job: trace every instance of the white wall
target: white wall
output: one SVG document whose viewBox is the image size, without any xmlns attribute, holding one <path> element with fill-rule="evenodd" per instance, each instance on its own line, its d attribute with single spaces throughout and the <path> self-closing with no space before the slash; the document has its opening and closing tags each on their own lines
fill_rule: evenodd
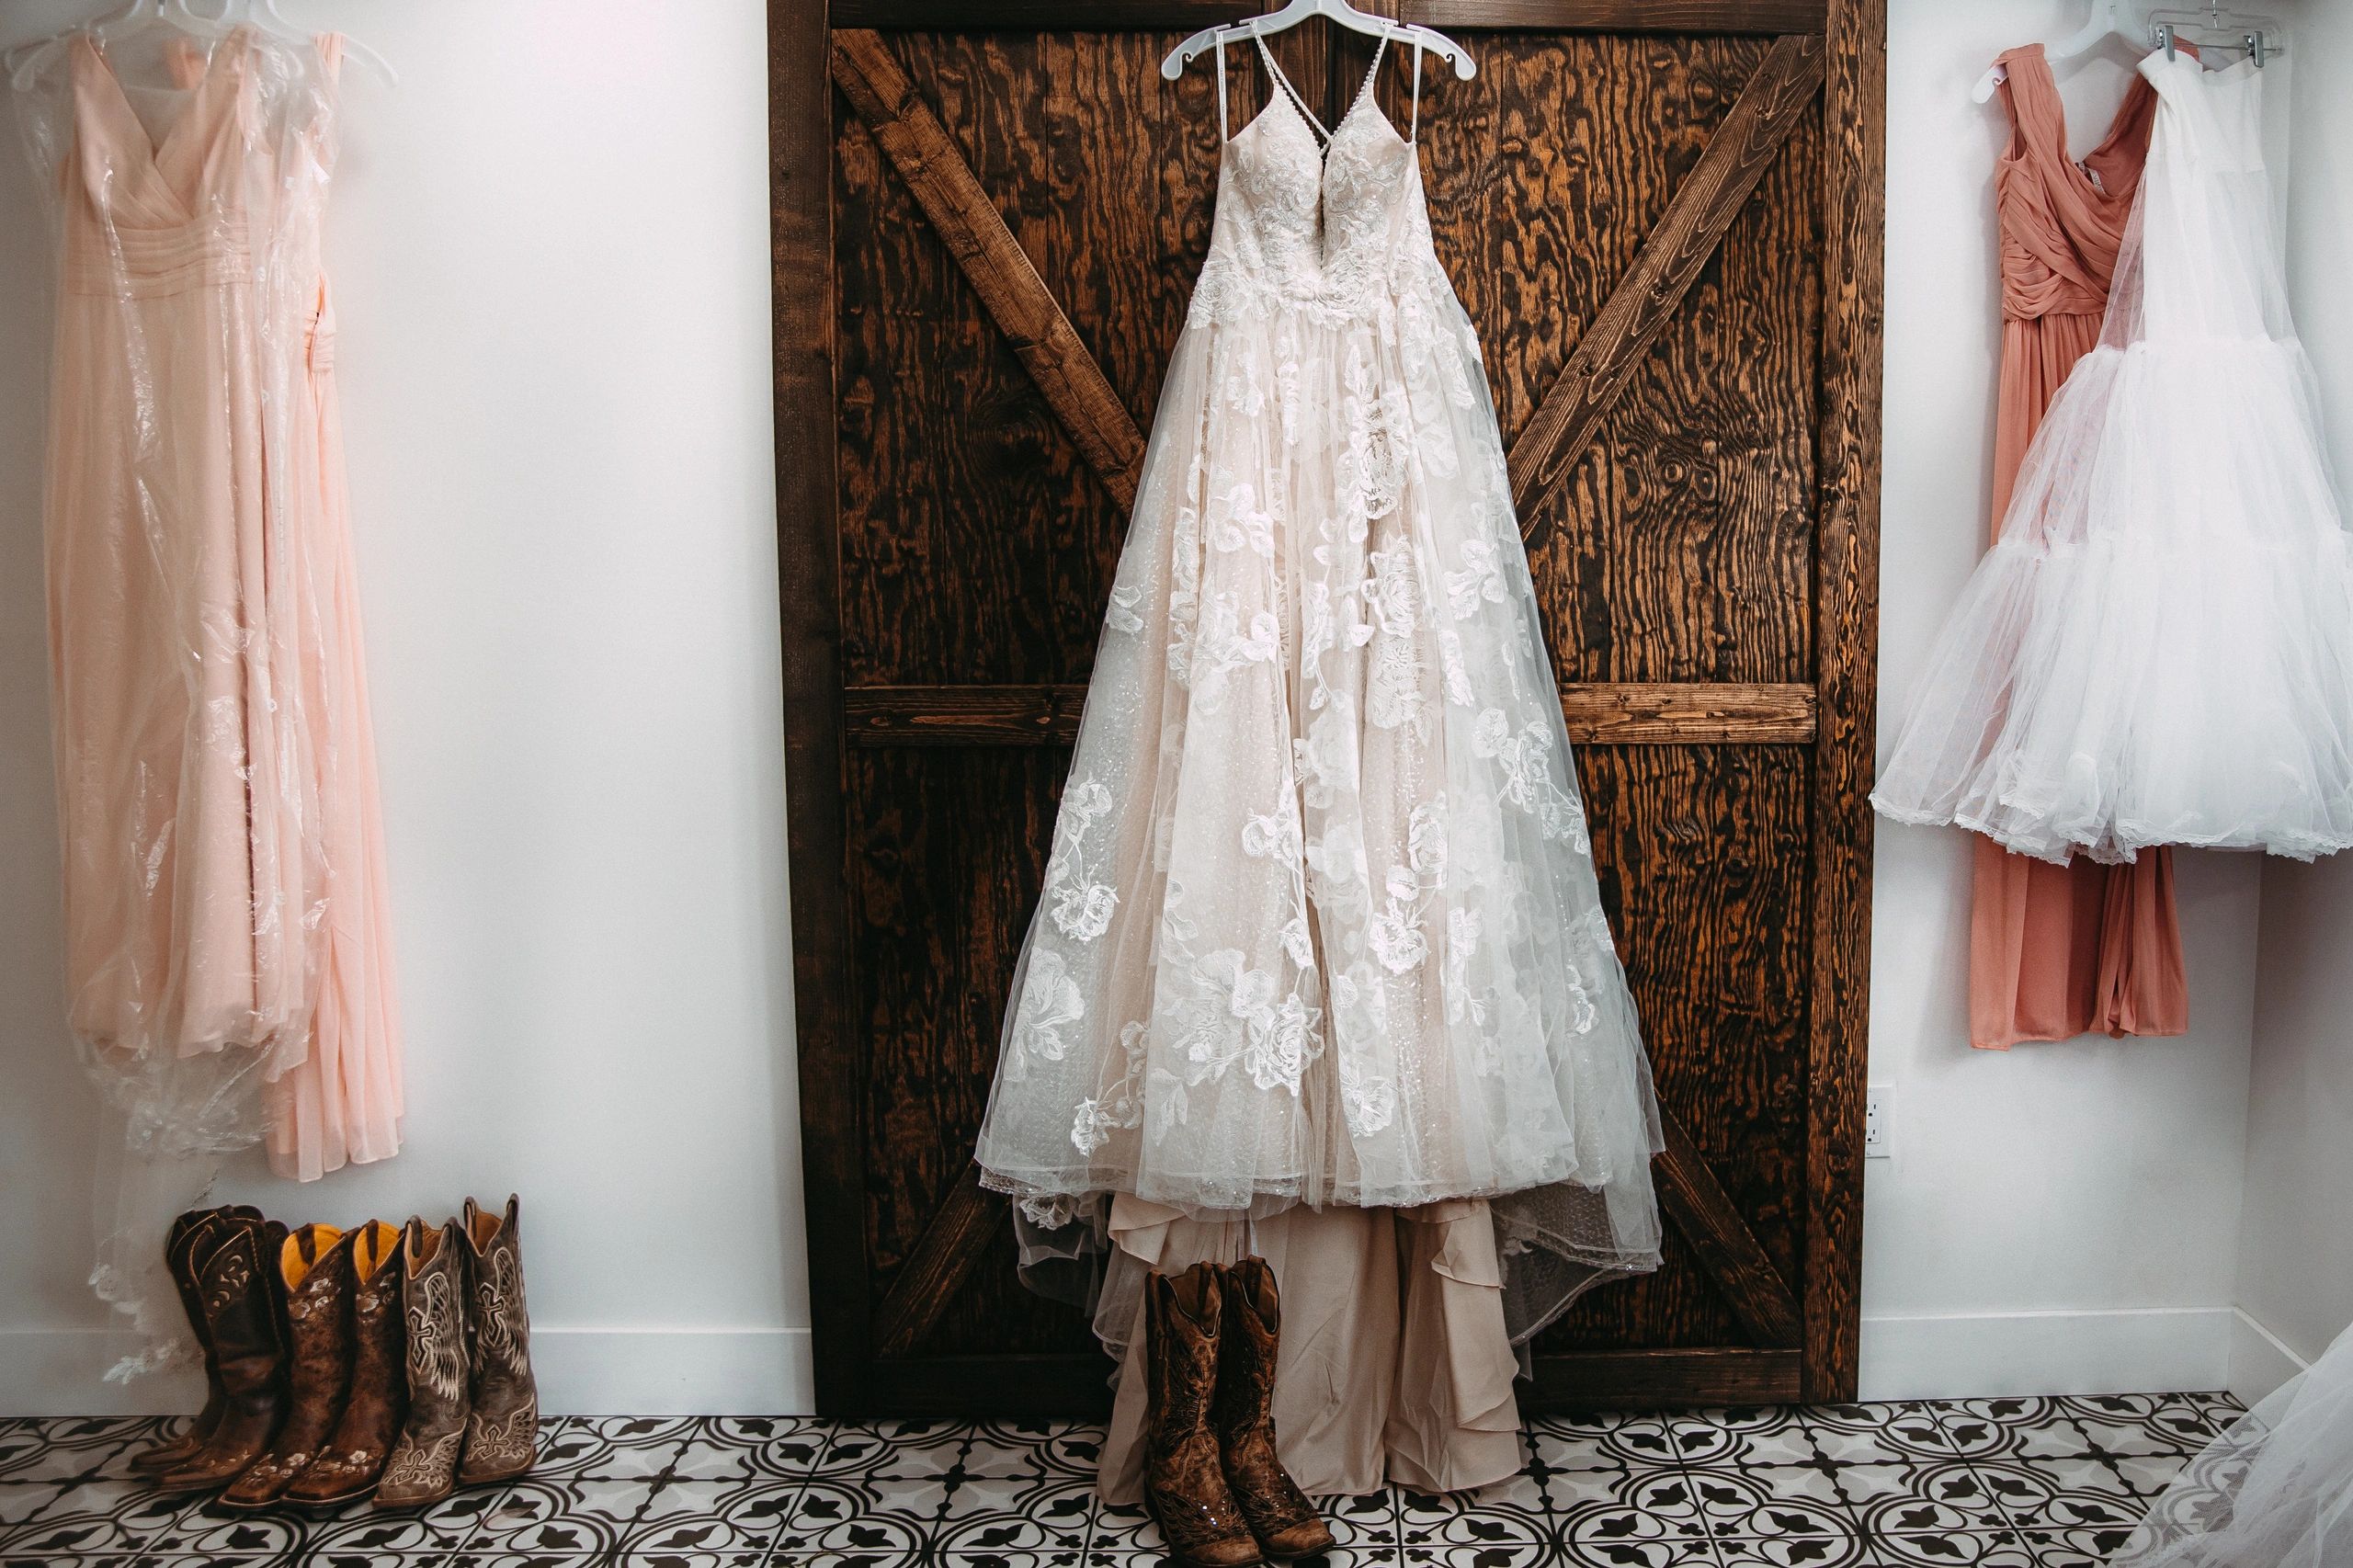
<svg viewBox="0 0 2353 1568">
<path fill-rule="evenodd" d="M 247 1165 L 236 1189 L 291 1219 L 446 1213 L 466 1194 L 520 1192 L 542 1382 L 555 1409 L 803 1409 L 810 1386 L 787 952 L 769 377 L 764 11 L 758 0 L 664 6 L 658 28 L 635 1 L 286 0 L 294 20 L 347 27 L 398 64 L 397 91 L 355 70 L 331 254 L 409 1034 L 410 1142 L 399 1159 L 298 1192 Z M 182 1390 L 96 1388 L 101 1336 L 55 1333 L 105 1324 L 85 1291 L 90 1147 L 102 1134 L 61 1022 L 53 810 L 49 778 L 37 491 L 48 312 L 47 259 L 26 159 L 0 152 L 0 1411 L 177 1402 Z M 97 0 L 15 0 L 0 11 L 0 45 L 57 30 L 102 9 Z"/>
<path fill-rule="evenodd" d="M 2259 878 L 2253 858 L 2183 853 L 2176 857 L 2193 1030 L 2181 1040 L 2086 1040 L 1982 1053 L 1968 1046 L 1965 1016 L 1971 848 L 1963 834 L 1880 824 L 1875 858 L 1871 1083 L 1893 1087 L 1893 1157 L 1868 1163 L 1862 1380 L 1867 1396 L 2220 1387 L 2225 1373 L 2243 1152 Z M 1881 747 L 1889 744 L 1936 633 L 1986 540 L 1998 334 L 1990 176 L 2008 125 L 2000 103 L 1973 104 L 1968 90 L 2001 49 L 2073 30 L 2086 8 L 2067 0 L 1896 0 L 1891 8 L 1881 606 Z M 2130 55 L 2117 48 L 2058 70 L 2076 154 L 2097 144 L 2125 90 Z"/>
<path fill-rule="evenodd" d="M 2273 861 L 2264 874 L 2245 1218 L 2237 1284 L 2244 1318 L 2232 1385 L 2244 1398 L 2262 1394 L 2297 1365 L 2315 1358 L 2353 1318 L 2353 1244 L 2347 1244 L 2345 1212 L 2353 1190 L 2353 1007 L 2348 1007 L 2347 976 L 2353 976 L 2353 859 L 2339 857 L 2310 866 Z M 2289 257 L 2297 324 L 2318 371 L 2340 496 L 2353 472 L 2353 303 L 2344 290 L 2345 257 L 2353 251 L 2353 8 L 2325 0 L 2303 0 L 2294 50 L 2297 82 L 2293 110 L 2296 148 L 2290 182 Z"/>
<path fill-rule="evenodd" d="M 411 1147 L 398 1161 L 296 1193 L 248 1170 L 238 1188 L 287 1215 L 440 1212 L 467 1192 L 524 1191 L 539 1353 L 552 1409 L 805 1409 L 810 1387 L 786 954 L 769 428 L 762 6 L 755 0 L 665 6 L 658 31 L 629 0 L 287 1 L 301 20 L 347 24 L 401 65 L 397 94 L 356 75 L 334 242 L 355 489 L 411 1032 Z M 2219 1386 L 2229 1344 L 2256 960 L 2255 864 L 2185 855 L 2179 863 L 2196 1035 L 1971 1052 L 1962 1028 L 1968 854 L 1960 835 L 1882 827 L 1876 876 L 1872 1080 L 1895 1086 L 1894 1158 L 1870 1165 L 1863 1378 L 1872 1394 Z M 0 155 L 0 1411 L 174 1404 L 179 1390 L 97 1388 L 104 1319 L 83 1290 L 88 1148 L 100 1133 L 61 1025 L 36 517 L 47 272 L 21 159 Z M 1882 702 L 1897 709 L 1983 539 L 1995 344 L 1988 177 L 2001 118 L 1965 91 L 1997 50 L 2076 21 L 2065 0 L 1894 0 L 1891 60 Z M 99 0 L 18 0 L 0 14 L 0 45 L 97 10 Z M 2121 94 L 2113 61 L 2069 77 L 2084 145 Z"/>
</svg>

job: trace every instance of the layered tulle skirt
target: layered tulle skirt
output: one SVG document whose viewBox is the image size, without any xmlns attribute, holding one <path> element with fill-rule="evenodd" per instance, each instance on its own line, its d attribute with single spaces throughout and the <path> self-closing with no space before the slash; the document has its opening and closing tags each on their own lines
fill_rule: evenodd
<svg viewBox="0 0 2353 1568">
<path fill-rule="evenodd" d="M 1567 1278 L 1655 1267 L 1660 1230 L 1647 1167 L 1658 1139 L 1648 1063 L 1599 899 L 1572 758 L 1472 328 L 1441 279 L 1355 315 L 1227 297 L 1207 274 L 1165 385 L 1035 919 L 1014 981 L 995 1089 L 976 1153 L 987 1186 L 1019 1196 L 1028 1220 L 1051 1228 L 1121 1192 L 1199 1216 L 1267 1215 L 1291 1204 L 1410 1207 L 1492 1197 L 1506 1247 L 1539 1246 Z"/>
<path fill-rule="evenodd" d="M 2059 861 L 2079 852 L 2113 862 L 2155 844 L 2243 847 L 2308 858 L 2353 845 L 2353 571 L 2320 438 L 2312 369 L 2294 338 L 2164 335 L 2099 347 L 2079 362 L 2030 448 L 2000 540 L 1981 563 L 1940 636 L 1873 798 L 1881 812 L 1904 821 L 1971 827 L 2017 852 Z"/>
</svg>

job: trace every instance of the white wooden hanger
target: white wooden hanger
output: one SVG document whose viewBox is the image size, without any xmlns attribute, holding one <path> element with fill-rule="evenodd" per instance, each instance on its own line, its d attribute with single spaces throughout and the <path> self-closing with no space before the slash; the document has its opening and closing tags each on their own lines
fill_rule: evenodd
<svg viewBox="0 0 2353 1568">
<path fill-rule="evenodd" d="M 2086 25 L 2068 39 L 2045 46 L 2044 54 L 2047 62 L 2062 62 L 2086 53 L 2112 35 L 2120 35 L 2140 42 L 2143 32 L 2125 0 L 2095 0 Z M 1972 101 L 1985 104 L 2006 77 L 2006 68 L 1997 62 L 1980 78 L 1972 90 Z"/>
<path fill-rule="evenodd" d="M 1464 48 L 1445 35 L 1415 24 L 1402 24 L 1359 11 L 1345 0 L 1290 0 L 1279 10 L 1236 23 L 1207 28 L 1188 38 L 1165 58 L 1160 68 L 1164 79 L 1175 81 L 1195 58 L 1223 43 L 1279 33 L 1319 16 L 1349 30 L 1406 45 L 1415 45 L 1451 64 L 1459 79 L 1469 80 L 1476 74 L 1476 63 Z"/>
</svg>

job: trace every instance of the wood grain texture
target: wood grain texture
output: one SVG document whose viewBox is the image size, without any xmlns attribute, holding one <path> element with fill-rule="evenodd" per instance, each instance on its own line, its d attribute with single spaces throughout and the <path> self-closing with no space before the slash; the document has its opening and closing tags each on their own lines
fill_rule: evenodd
<svg viewBox="0 0 2353 1568">
<path fill-rule="evenodd" d="M 1715 1406 L 1745 1406 L 1795 1403 L 1801 1383 L 1801 1355 L 1790 1350 L 1727 1348 L 1669 1349 L 1539 1355 L 1533 1358 L 1533 1384 L 1521 1403 L 1524 1408 L 1626 1412 Z"/>
<path fill-rule="evenodd" d="M 1656 1162 L 1657 1189 L 1663 1210 L 1690 1244 L 1710 1280 L 1759 1347 L 1796 1349 L 1802 1344 L 1803 1329 L 1800 1306 L 1674 1114 L 1663 1111 L 1661 1120 L 1665 1146 Z"/>
<path fill-rule="evenodd" d="M 1003 1008 L 1042 877 L 1068 755 L 1063 748 L 853 749 L 846 759 L 845 858 L 855 960 L 851 1004 L 864 1051 L 858 1087 L 863 1186 L 857 1199 L 864 1254 L 877 1299 L 887 1299 L 907 1270 L 929 1268 L 924 1255 L 951 1238 L 935 1227 L 938 1202 L 972 1172 L 972 1154 L 993 1081 Z M 944 1301 L 904 1353 L 927 1356 L 983 1349 L 1032 1353 L 1084 1350 L 1089 1335 L 1083 1316 L 1020 1288 L 1009 1245 L 998 1244 Z"/>
<path fill-rule="evenodd" d="M 1783 33 L 1823 29 L 1824 0 L 1407 0 L 1400 6 L 1360 8 L 1444 29 L 1503 28 L 1550 31 Z M 955 31 L 1101 30 L 1178 30 L 1244 19 L 1270 8 L 1263 0 L 834 0 L 831 23 L 837 28 Z"/>
<path fill-rule="evenodd" d="M 1818 128 L 1805 116 L 1634 374 L 1581 460 L 1541 508 L 1550 525 L 1529 560 L 1558 680 L 1563 682 L 1812 681 L 1811 619 L 1816 347 L 1814 250 Z M 1501 34 L 1485 45 L 1478 80 L 1436 84 L 1422 137 L 1439 253 L 1479 332 L 1506 438 L 1522 427 L 1710 145 L 1771 46 L 1760 39 L 1621 38 Z M 1386 74 L 1384 101 L 1402 113 L 1400 72 Z"/>
<path fill-rule="evenodd" d="M 1601 310 L 1510 449 L 1509 461 L 1514 500 L 1526 537 L 1534 539 L 1542 522 L 1540 504 L 1587 442 L 1666 320 L 1681 301 L 1800 117 L 1799 111 L 1821 81 L 1823 52 L 1819 39 L 1791 35 L 1777 41 L 1711 139 L 1706 151 L 1645 241 L 1632 267 Z"/>
<path fill-rule="evenodd" d="M 1864 1103 L 1869 1018 L 1870 888 L 1873 819 L 1869 801 L 1874 755 L 1885 178 L 1886 0 L 1833 0 L 1824 111 L 1826 148 L 1821 506 L 1816 574 L 1817 687 L 1824 707 L 1813 752 L 1812 945 L 1804 1397 L 1814 1402 L 1854 1399 L 1859 1358 Z"/>
<path fill-rule="evenodd" d="M 881 1358 L 903 1357 L 926 1337 L 1006 1221 L 1010 1210 L 1004 1199 L 981 1188 L 977 1167 L 968 1166 L 942 1196 L 923 1233 L 874 1311 L 874 1353 Z"/>
<path fill-rule="evenodd" d="M 1550 32 L 1588 31 L 1618 33 L 1666 32 L 1702 34 L 1784 34 L 1823 31 L 1826 7 L 1824 0 L 1404 0 L 1403 19 L 1441 29 L 1508 29 Z"/>
<path fill-rule="evenodd" d="M 1579 745 L 1745 744 L 1804 744 L 1815 738 L 1813 689 L 1798 685 L 1627 683 L 1564 687 L 1560 693 L 1570 738 Z M 1087 688 L 1078 684 L 849 687 L 841 695 L 848 743 L 859 746 L 1067 745 L 1076 738 Z"/>
<path fill-rule="evenodd" d="M 822 1404 L 828 1414 L 1099 1415 L 1106 1366 L 1081 1314 L 1023 1290 L 996 1203 L 973 1187 L 969 1153 L 987 1099 L 1006 989 L 1032 911 L 1125 517 L 910 180 L 962 170 L 961 222 L 994 216 L 1030 278 L 1075 332 L 1129 424 L 1152 410 L 1208 236 L 1218 147 L 1208 71 L 1164 84 L 1152 68 L 1191 23 L 1119 0 L 1059 23 L 1046 0 L 942 12 L 892 0 L 900 21 L 938 26 L 872 40 L 937 136 L 911 177 L 859 118 L 850 83 L 813 122 L 832 165 L 830 247 L 778 235 L 779 432 L 834 426 L 814 484 L 830 533 L 786 522 L 788 665 L 811 645 L 830 663 L 786 714 L 792 752 L 796 980 L 802 1017 L 836 1020 L 802 1069 Z M 1827 695 L 1858 622 L 1833 582 L 1871 540 L 1829 538 L 1832 490 L 1875 456 L 1876 425 L 1831 423 L 1858 370 L 1842 282 L 1865 258 L 1829 243 L 1836 115 L 1800 113 L 1540 506 L 1547 525 L 1529 562 L 1577 752 L 1602 887 L 1677 1137 L 1661 1187 L 1672 1221 L 1658 1274 L 1590 1293 L 1540 1340 L 1530 1406 L 1643 1407 L 1796 1399 L 1814 1358 L 1846 1353 L 1820 1312 L 1854 1312 L 1852 1290 L 1817 1273 L 1851 1266 L 1861 1167 L 1838 1161 L 1850 1129 L 1815 1106 L 1824 932 L 1860 952 L 1866 908 L 1816 882 L 1824 814 L 1859 806 L 1869 755 L 1870 672 L 1841 688 L 1866 731 L 1826 783 Z M 1421 149 L 1439 254 L 1481 335 L 1506 435 L 1525 427 L 1778 47 L 1769 38 L 1650 29 L 1666 15 L 1733 9 L 1665 0 L 1598 34 L 1575 27 L 1613 6 L 1494 0 L 1474 82 L 1427 75 Z M 1328 119 L 1360 78 L 1369 44 L 1320 24 L 1275 40 L 1285 67 Z M 803 926 L 805 846 L 831 844 L 835 937 Z M 827 379 L 787 376 L 792 334 L 831 337 Z M 806 76 L 787 86 L 778 54 L 779 135 L 808 134 Z M 1252 58 L 1228 58 L 1236 125 L 1265 97 Z M 804 4 L 771 25 L 801 29 L 795 58 L 824 58 L 823 18 Z M 1391 64 L 1376 91 L 1403 124 L 1406 73 Z M 881 17 L 884 0 L 841 0 L 835 24 Z M 1737 10 L 1801 32 L 1774 0 Z M 813 643 L 795 619 L 822 578 Z"/>
<path fill-rule="evenodd" d="M 1576 754 L 1600 892 L 1643 1026 L 1662 1108 L 1681 1125 L 1730 1204 L 1783 1279 L 1802 1282 L 1805 1209 L 1807 928 L 1796 914 L 1804 907 L 1810 800 L 1808 750 L 1798 746 L 1731 746 L 1586 748 Z M 1665 1265 L 1656 1274 L 1587 1293 L 1535 1342 L 1538 1353 L 1754 1345 L 1754 1338 L 1709 1275 L 1711 1258 L 1677 1227 L 1668 1227 Z"/>
<path fill-rule="evenodd" d="M 1143 438 L 1079 336 L 931 110 L 922 102 L 879 32 L 847 28 L 833 34 L 830 69 L 835 79 L 894 165 L 1086 459 L 1123 508 L 1132 504 L 1143 453 Z"/>
<path fill-rule="evenodd" d="M 830 97 L 804 89 L 824 68 L 824 0 L 770 0 L 769 75 L 776 456 L 790 889 L 791 900 L 797 1064 L 801 1110 L 842 1135 L 802 1140 L 802 1159 L 814 1332 L 829 1348 L 818 1366 L 816 1396 L 822 1407 L 846 1407 L 861 1398 L 859 1370 L 868 1358 L 870 1307 L 859 1216 L 864 1188 L 858 1035 L 847 1015 L 845 981 L 852 960 L 843 877 L 839 629 L 833 364 Z"/>
</svg>

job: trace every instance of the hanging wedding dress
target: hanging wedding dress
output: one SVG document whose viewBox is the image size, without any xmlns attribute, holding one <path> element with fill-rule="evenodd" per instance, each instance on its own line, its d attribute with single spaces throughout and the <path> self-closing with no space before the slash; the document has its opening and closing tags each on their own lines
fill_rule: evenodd
<svg viewBox="0 0 2353 1568">
<path fill-rule="evenodd" d="M 2021 853 L 2056 861 L 2079 852 L 2113 863 L 2158 844 L 2256 848 L 2307 859 L 2353 845 L 2353 592 L 2345 532 L 2323 453 L 2314 377 L 2290 321 L 2261 144 L 2262 71 L 2249 61 L 2212 74 L 2185 52 L 2150 55 L 2139 67 L 2161 99 L 2139 199 L 2118 265 L 2100 345 L 2076 365 L 2029 449 L 1999 542 L 1982 562 L 1946 627 L 1872 800 L 1892 818 L 1971 827 Z"/>
<path fill-rule="evenodd" d="M 1409 1282 L 1388 1312 L 1492 1324 L 1491 1366 L 1441 1420 L 1493 1423 L 1510 1400 L 1509 1349 L 1597 1280 L 1656 1267 L 1661 1235 L 1648 1165 L 1659 1140 L 1648 1062 L 1599 898 L 1560 702 L 1518 528 L 1477 339 L 1433 250 L 1415 152 L 1363 90 L 1327 137 L 1259 42 L 1270 102 L 1223 145 L 1212 243 L 1165 383 L 1034 923 L 1014 979 L 995 1089 L 976 1152 L 985 1186 L 1017 1197 L 1028 1261 L 1111 1248 L 1095 1321 L 1115 1357 L 1133 1336 L 1143 1269 L 1249 1250 L 1351 1256 L 1347 1210 L 1383 1209 L 1387 1276 L 1429 1274 L 1472 1292 L 1450 1308 Z M 1313 1310 L 1314 1271 L 1278 1263 L 1288 1322 Z M 1286 1461 L 1312 1490 L 1358 1489 L 1299 1464 L 1280 1407 Z M 1335 1291 L 1355 1295 L 1353 1265 L 1330 1262 Z"/>
</svg>

